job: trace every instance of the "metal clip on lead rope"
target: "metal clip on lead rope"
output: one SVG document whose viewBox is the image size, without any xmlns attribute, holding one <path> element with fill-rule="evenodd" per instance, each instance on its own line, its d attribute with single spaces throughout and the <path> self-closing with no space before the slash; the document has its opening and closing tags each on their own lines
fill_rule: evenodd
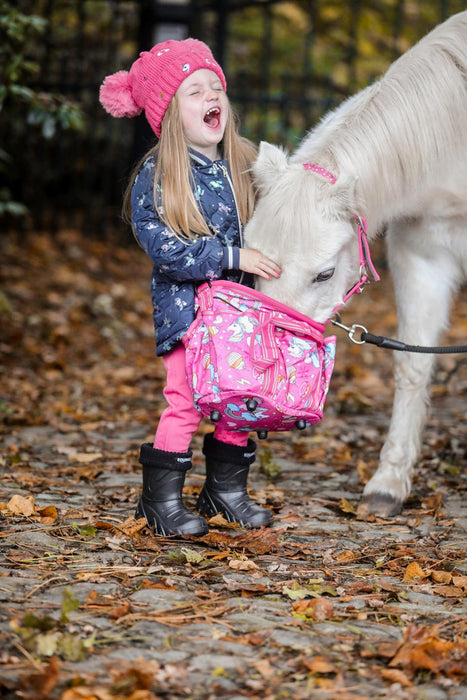
<svg viewBox="0 0 467 700">
<path fill-rule="evenodd" d="M 437 346 L 433 347 L 427 346 L 418 346 L 408 345 L 400 341 L 382 336 L 376 336 L 368 332 L 364 326 L 359 324 L 353 324 L 350 328 L 342 323 L 340 315 L 336 313 L 336 320 L 331 319 L 331 324 L 339 327 L 347 332 L 350 340 L 356 344 L 362 344 L 369 343 L 386 349 L 409 352 L 430 354 L 467 353 L 467 345 L 451 346 Z M 354 336 L 358 328 L 361 332 L 359 341 Z"/>
<path fill-rule="evenodd" d="M 362 331 L 362 333 L 368 333 L 367 329 L 362 325 L 358 324 L 354 324 L 350 327 L 344 325 L 341 321 L 340 314 L 336 314 L 336 320 L 330 319 L 332 324 L 339 327 L 347 332 L 350 340 L 355 344 L 363 344 L 367 341 L 360 339 L 359 341 L 354 337 L 356 332 L 358 329 Z"/>
</svg>

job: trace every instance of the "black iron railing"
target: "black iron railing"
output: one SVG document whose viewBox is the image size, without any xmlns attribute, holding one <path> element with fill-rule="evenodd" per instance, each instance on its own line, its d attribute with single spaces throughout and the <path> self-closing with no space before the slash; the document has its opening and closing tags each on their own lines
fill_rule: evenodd
<svg viewBox="0 0 467 700">
<path fill-rule="evenodd" d="M 324 113 L 382 73 L 393 60 L 445 17 L 464 9 L 465 0 L 338 0 L 299 0 L 284 2 L 277 0 L 191 0 L 175 3 L 149 0 L 18 0 L 17 5 L 23 12 L 43 16 L 49 21 L 43 41 L 30 49 L 41 68 L 35 84 L 45 91 L 60 92 L 79 103 L 85 115 L 85 129 L 81 132 L 66 132 L 46 141 L 25 124 L 23 137 L 14 139 L 7 114 L 2 116 L 1 131 L 13 157 L 12 178 L 16 197 L 26 203 L 32 213 L 29 225 L 39 228 L 80 227 L 97 237 L 110 231 L 126 230 L 120 218 L 122 194 L 133 164 L 151 144 L 152 137 L 143 117 L 118 120 L 107 115 L 98 103 L 98 88 L 105 75 L 129 66 L 140 50 L 150 48 L 158 38 L 181 37 L 191 34 L 209 43 L 227 74 L 229 95 L 241 119 L 243 133 L 255 141 L 266 139 L 292 148 Z"/>
</svg>

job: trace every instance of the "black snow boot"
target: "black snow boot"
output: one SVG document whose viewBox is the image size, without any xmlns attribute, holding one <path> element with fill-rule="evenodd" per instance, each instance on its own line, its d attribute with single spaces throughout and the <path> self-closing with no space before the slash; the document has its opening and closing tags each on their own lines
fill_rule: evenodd
<svg viewBox="0 0 467 700">
<path fill-rule="evenodd" d="M 149 527 L 154 528 L 154 534 L 167 536 L 172 535 L 195 535 L 200 536 L 208 533 L 208 527 L 205 519 L 187 509 L 184 505 L 182 499 L 182 492 L 186 472 L 191 466 L 192 451 L 185 453 L 168 452 L 156 449 L 150 443 L 145 443 L 141 447 L 139 460 L 143 467 L 143 490 L 135 514 L 135 518 L 145 518 Z"/>
<path fill-rule="evenodd" d="M 230 522 L 236 522 L 246 528 L 256 528 L 271 524 L 273 518 L 270 510 L 259 506 L 250 499 L 247 492 L 247 481 L 250 465 L 254 462 L 256 445 L 250 438 L 246 447 L 224 443 L 214 438 L 213 434 L 205 435 L 203 451 L 206 457 L 206 481 L 197 502 L 198 509 L 204 515 L 210 517 L 220 513 Z"/>
</svg>

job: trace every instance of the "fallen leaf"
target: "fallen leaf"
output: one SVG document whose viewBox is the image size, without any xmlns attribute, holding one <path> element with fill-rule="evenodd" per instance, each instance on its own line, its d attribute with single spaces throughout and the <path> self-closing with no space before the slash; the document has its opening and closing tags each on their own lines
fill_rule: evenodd
<svg viewBox="0 0 467 700">
<path fill-rule="evenodd" d="M 184 555 L 187 562 L 190 563 L 198 564 L 206 561 L 206 559 L 199 551 L 185 547 L 182 547 L 180 551 Z"/>
<path fill-rule="evenodd" d="M 443 586 L 436 586 L 432 588 L 434 593 L 443 597 L 459 598 L 463 598 L 466 594 L 465 590 L 458 586 L 450 585 Z"/>
<path fill-rule="evenodd" d="M 232 569 L 239 571 L 254 571 L 259 570 L 258 565 L 253 561 L 242 555 L 238 558 L 231 558 L 228 562 L 228 566 Z"/>
<path fill-rule="evenodd" d="M 19 682 L 20 687 L 24 690 L 26 689 L 26 697 L 30 697 L 28 690 L 33 690 L 35 698 L 47 700 L 51 697 L 52 693 L 58 682 L 60 666 L 57 657 L 53 656 L 44 669 L 37 673 L 27 674 L 20 677 Z"/>
<path fill-rule="evenodd" d="M 466 575 L 456 576 L 458 575 L 454 576 L 453 575 L 452 582 L 453 584 L 462 588 L 467 591 L 467 577 Z"/>
<path fill-rule="evenodd" d="M 208 524 L 209 522 L 210 527 L 218 527 L 225 528 L 238 529 L 239 527 L 238 523 L 232 523 L 226 520 L 224 516 L 220 512 L 213 517 L 208 519 Z"/>
<path fill-rule="evenodd" d="M 45 524 L 53 524 L 57 519 L 58 515 L 57 510 L 55 506 L 47 506 L 37 510 L 38 517 L 37 518 L 41 522 Z"/>
<path fill-rule="evenodd" d="M 15 515 L 18 515 L 28 517 L 32 516 L 36 512 L 36 508 L 34 503 L 34 499 L 32 495 L 25 497 L 18 495 L 14 495 L 8 503 L 8 510 Z"/>
<path fill-rule="evenodd" d="M 387 668 L 381 670 L 381 676 L 385 679 L 390 681 L 393 683 L 397 683 L 405 687 L 410 687 L 414 685 L 409 679 L 406 674 L 402 671 L 397 669 L 385 669 Z"/>
<path fill-rule="evenodd" d="M 350 550 L 342 550 L 336 558 L 335 556 L 335 560 L 341 563 L 346 562 L 350 562 L 356 559 L 356 554 Z"/>
<path fill-rule="evenodd" d="M 396 654 L 388 664 L 392 667 L 400 667 L 404 669 L 417 670 L 422 669 L 430 671 L 435 675 L 441 673 L 449 677 L 467 677 L 467 640 L 462 639 L 454 641 L 444 640 L 439 637 L 435 627 L 433 630 L 422 627 L 418 628 L 414 625 L 410 625 L 405 631 L 404 638 Z"/>
<path fill-rule="evenodd" d="M 121 605 L 114 607 L 110 608 L 106 613 L 106 614 L 110 619 L 117 620 L 124 616 L 129 614 L 133 611 L 129 601 L 124 601 Z"/>
<path fill-rule="evenodd" d="M 326 598 L 319 597 L 311 600 L 301 600 L 294 603 L 292 607 L 293 611 L 297 614 L 312 618 L 315 620 L 323 620 L 332 618 L 334 614 L 334 608 L 332 602 Z"/>
<path fill-rule="evenodd" d="M 282 594 L 286 596 L 292 600 L 300 600 L 309 597 L 313 595 L 309 589 L 299 585 L 298 583 L 294 582 L 291 587 L 285 585 L 282 589 Z"/>
<path fill-rule="evenodd" d="M 123 522 L 114 527 L 118 531 L 128 536 L 128 537 L 132 537 L 143 530 L 147 525 L 146 518 L 136 519 L 132 516 L 130 516 Z"/>
<path fill-rule="evenodd" d="M 356 513 L 356 509 L 348 500 L 343 497 L 340 499 L 339 506 L 341 511 L 347 513 L 349 513 L 355 515 Z"/>
<path fill-rule="evenodd" d="M 403 579 L 404 582 L 410 582 L 415 580 L 419 580 L 427 578 L 430 575 L 424 571 L 417 562 L 411 562 L 407 567 L 404 574 Z"/>
<path fill-rule="evenodd" d="M 446 571 L 440 570 L 433 570 L 430 575 L 433 581 L 440 583 L 447 584 L 451 583 L 453 577 L 451 573 Z"/>
<path fill-rule="evenodd" d="M 99 452 L 97 453 L 78 453 L 74 453 L 68 454 L 69 461 L 81 463 L 85 464 L 90 463 L 99 459 L 103 457 L 103 454 Z"/>
<path fill-rule="evenodd" d="M 311 673 L 322 674 L 336 673 L 337 669 L 327 658 L 323 656 L 318 655 L 311 658 L 304 657 L 300 658 L 302 663 Z"/>
<path fill-rule="evenodd" d="M 98 530 L 112 530 L 115 526 L 111 523 L 99 520 L 98 520 L 93 523 L 94 527 Z"/>
<path fill-rule="evenodd" d="M 262 659 L 253 663 L 253 666 L 260 674 L 265 680 L 270 680 L 274 677 L 276 673 L 274 669 L 271 665 L 268 659 Z"/>
</svg>

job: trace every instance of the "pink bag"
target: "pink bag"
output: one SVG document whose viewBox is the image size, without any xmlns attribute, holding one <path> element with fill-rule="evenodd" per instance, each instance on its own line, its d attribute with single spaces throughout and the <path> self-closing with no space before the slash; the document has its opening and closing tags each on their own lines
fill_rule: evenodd
<svg viewBox="0 0 467 700">
<path fill-rule="evenodd" d="M 336 341 L 335 336 L 323 337 L 324 326 L 261 293 L 239 284 L 223 281 L 202 284 L 197 291 L 198 313 L 183 339 L 186 349 L 186 368 L 188 382 L 193 392 L 195 406 L 219 426 L 228 430 L 259 430 L 259 436 L 264 437 L 268 430 L 280 431 L 306 427 L 322 419 L 324 405 L 334 364 Z"/>
</svg>

